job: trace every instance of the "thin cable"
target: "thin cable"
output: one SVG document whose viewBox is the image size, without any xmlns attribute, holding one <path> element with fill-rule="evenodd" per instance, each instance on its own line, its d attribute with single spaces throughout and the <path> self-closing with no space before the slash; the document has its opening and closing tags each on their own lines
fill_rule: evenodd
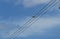
<svg viewBox="0 0 60 39">
<path fill-rule="evenodd" d="M 32 23 L 31 24 L 31 25 L 27 26 L 23 31 L 22 30 L 20 34 L 25 31 L 25 29 L 29 28 L 33 23 L 34 23 L 39 19 L 37 19 Z M 41 15 L 41 16 L 45 14 L 46 12 L 45 13 Z M 54 6 L 56 4 L 55 2 Z M 20 31 L 19 30 L 19 32 L 20 32 Z"/>
<path fill-rule="evenodd" d="M 41 16 L 45 14 L 46 13 L 42 14 Z"/>
<path fill-rule="evenodd" d="M 20 31 L 16 33 L 20 33 L 21 34 L 23 32 L 33 24 L 31 23 L 32 24 L 28 26 L 24 29 L 22 29 L 24 30 L 20 32 Z M 42 14 L 41 16 L 45 14 L 46 13 Z M 35 22 L 36 21 L 32 22 L 35 23 Z M 15 39 L 14 37 L 13 39 Z"/>
<path fill-rule="evenodd" d="M 31 20 L 33 19 L 31 18 L 32 19 L 28 19 L 30 20 L 26 22 L 23 26 L 27 24 L 26 23 L 27 23 Z M 45 5 L 43 8 L 44 10 Z M 49 1 L 48 5 L 50 3 Z M 52 1 L 51 0 L 51 2 L 52 2 Z M 41 8 L 41 10 L 42 10 L 42 9 Z M 20 26 L 20 28 L 21 28 L 21 27 Z"/>
</svg>

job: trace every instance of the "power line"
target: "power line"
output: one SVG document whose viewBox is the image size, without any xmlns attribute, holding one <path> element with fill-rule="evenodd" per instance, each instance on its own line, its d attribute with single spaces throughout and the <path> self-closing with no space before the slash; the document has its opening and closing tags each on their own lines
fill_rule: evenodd
<svg viewBox="0 0 60 39">
<path fill-rule="evenodd" d="M 35 22 L 37 20 L 37 18 L 33 18 L 33 20 L 32 21 Z M 24 29 L 25 28 L 25 26 L 22 27 L 23 30 L 26 30 Z M 41 16 L 44 15 L 46 12 L 42 13 L 42 15 Z M 33 23 L 31 23 L 31 21 L 30 22 L 28 22 L 28 24 L 31 23 L 31 26 Z M 13 35 L 18 34 L 16 32 L 15 33 L 13 33 Z M 20 32 L 20 28 L 19 31 L 17 31 L 17 32 Z M 51 7 L 50 5 L 48 8 Z M 30 25 L 27 28 L 30 27 Z M 54 1 L 53 3 L 55 3 Z M 53 5 L 52 6 L 53 7 Z M 55 0 L 56 1 L 56 0 Z M 45 11 L 45 10 L 44 10 Z M 39 17 L 38 17 L 39 18 Z M 36 20 L 35 19 L 36 19 Z M 35 21 L 34 21 L 35 20 Z"/>
</svg>

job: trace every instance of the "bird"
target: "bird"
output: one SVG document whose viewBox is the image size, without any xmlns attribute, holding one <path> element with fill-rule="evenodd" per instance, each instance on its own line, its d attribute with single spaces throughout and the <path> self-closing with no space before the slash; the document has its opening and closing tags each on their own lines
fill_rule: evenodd
<svg viewBox="0 0 60 39">
<path fill-rule="evenodd" d="M 59 8 L 60 10 L 60 7 Z"/>
<path fill-rule="evenodd" d="M 32 16 L 32 18 L 36 18 L 36 16 Z"/>
</svg>

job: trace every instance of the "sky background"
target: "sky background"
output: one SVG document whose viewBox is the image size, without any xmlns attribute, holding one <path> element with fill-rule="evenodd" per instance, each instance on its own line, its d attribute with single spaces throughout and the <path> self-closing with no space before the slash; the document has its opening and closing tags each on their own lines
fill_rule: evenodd
<svg viewBox="0 0 60 39">
<path fill-rule="evenodd" d="M 8 37 L 9 34 L 13 33 L 14 31 L 16 31 L 16 30 L 18 27 L 20 27 L 26 22 L 34 15 L 40 11 L 41 8 L 43 8 L 47 3 L 50 2 L 51 0 L 0 0 L 0 39 L 6 39 Z M 48 10 L 48 12 L 46 14 L 44 14 L 44 16 L 41 17 L 29 28 L 21 34 L 18 35 L 15 39 L 60 39 L 60 9 L 59 9 L 60 3 L 58 2 L 58 4 L 51 8 L 51 9 Z M 52 1 L 54 1 L 52 0 Z"/>
</svg>

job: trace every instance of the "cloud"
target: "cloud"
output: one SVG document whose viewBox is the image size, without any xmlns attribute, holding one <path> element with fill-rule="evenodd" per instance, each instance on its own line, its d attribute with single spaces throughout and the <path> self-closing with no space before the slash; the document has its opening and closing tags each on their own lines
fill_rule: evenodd
<svg viewBox="0 0 60 39">
<path fill-rule="evenodd" d="M 6 22 L 4 23 L 1 22 L 0 25 L 0 35 L 3 39 L 4 38 L 9 34 L 9 30 L 10 31 L 17 27 L 17 26 L 13 24 L 7 23 Z"/>
<path fill-rule="evenodd" d="M 40 4 L 49 2 L 51 0 L 24 0 L 23 3 L 24 7 L 30 7 L 35 6 Z"/>
<path fill-rule="evenodd" d="M 53 17 L 49 18 L 41 18 L 29 28 L 17 37 L 21 36 L 19 37 L 26 37 L 34 34 L 38 34 L 36 33 L 43 35 L 45 33 L 43 32 L 47 32 L 45 30 L 56 26 L 56 25 L 60 24 L 60 18 Z M 15 30 L 12 30 L 12 32 L 15 32 L 16 28 Z M 26 21 L 22 21 L 22 25 L 24 22 Z M 18 21 L 18 23 L 19 23 L 19 22 Z M 21 22 L 20 21 L 20 23 L 21 23 Z M 10 33 L 11 35 L 11 32 Z"/>
<path fill-rule="evenodd" d="M 34 23 L 31 27 L 21 34 L 21 36 L 27 36 L 35 34 L 34 33 L 38 34 L 36 33 L 43 34 L 44 34 L 46 28 L 47 29 L 54 27 L 59 24 L 60 24 L 60 18 L 41 18 L 35 23 Z"/>
<path fill-rule="evenodd" d="M 40 4 L 49 2 L 51 0 L 2 0 L 8 3 L 14 4 L 15 6 L 19 5 L 23 5 L 25 7 L 32 7 Z"/>
</svg>

